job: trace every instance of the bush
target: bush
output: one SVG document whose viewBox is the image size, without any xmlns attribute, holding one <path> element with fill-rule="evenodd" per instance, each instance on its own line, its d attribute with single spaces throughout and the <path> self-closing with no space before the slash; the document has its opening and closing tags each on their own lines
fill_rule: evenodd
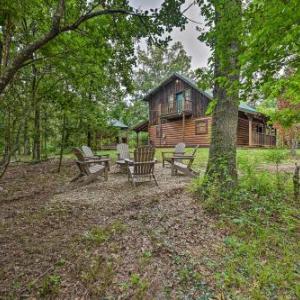
<svg viewBox="0 0 300 300">
<path fill-rule="evenodd" d="M 211 196 L 202 203 L 211 211 L 218 212 L 222 226 L 226 228 L 229 233 L 224 242 L 224 264 L 221 271 L 216 275 L 220 289 L 225 290 L 229 299 L 296 299 L 300 297 L 300 290 L 297 286 L 297 279 L 299 275 L 299 246 L 297 233 L 299 210 L 299 205 L 293 200 L 292 175 L 279 172 L 278 168 L 276 173 L 267 172 L 258 167 L 256 158 L 239 160 L 239 167 L 240 177 L 237 189 L 229 195 L 220 195 L 218 186 L 211 184 Z M 284 151 L 273 150 L 268 152 L 265 159 L 269 162 L 274 163 L 278 166 L 287 155 Z M 194 190 L 198 188 L 204 178 L 194 181 Z"/>
</svg>

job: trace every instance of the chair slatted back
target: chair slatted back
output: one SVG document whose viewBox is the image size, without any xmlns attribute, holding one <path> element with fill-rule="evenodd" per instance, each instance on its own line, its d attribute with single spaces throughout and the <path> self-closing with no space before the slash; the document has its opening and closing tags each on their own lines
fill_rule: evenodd
<svg viewBox="0 0 300 300">
<path fill-rule="evenodd" d="M 93 157 L 94 155 L 94 154 L 90 147 L 89 147 L 85 145 L 83 146 L 82 147 L 82 151 L 84 156 L 87 157 Z"/>
<path fill-rule="evenodd" d="M 128 159 L 130 158 L 129 153 L 129 149 L 128 144 L 122 143 L 120 144 L 118 144 L 116 148 L 119 155 L 119 159 L 123 160 L 124 159 Z"/>
<path fill-rule="evenodd" d="M 175 153 L 175 155 L 178 154 L 184 154 L 185 150 L 185 144 L 183 143 L 178 143 L 175 147 L 174 155 Z"/>
<path fill-rule="evenodd" d="M 85 159 L 83 154 L 81 150 L 79 149 L 81 148 L 73 148 L 73 152 L 75 155 L 78 161 L 83 162 L 85 161 Z M 89 175 L 90 174 L 89 170 L 87 166 L 79 163 L 77 163 L 78 166 L 81 172 L 87 175 Z"/>
<path fill-rule="evenodd" d="M 154 167 L 154 162 L 153 164 L 155 152 L 155 148 L 150 146 L 141 146 L 134 151 L 134 162 L 144 162 L 144 164 L 135 165 L 134 168 L 134 174 L 139 175 L 143 175 L 152 174 Z"/>
<path fill-rule="evenodd" d="M 199 145 L 195 147 L 191 155 L 192 157 L 193 155 L 193 159 L 189 160 L 188 167 L 188 168 L 192 168 L 191 167 L 195 158 L 196 153 L 199 147 Z"/>
</svg>

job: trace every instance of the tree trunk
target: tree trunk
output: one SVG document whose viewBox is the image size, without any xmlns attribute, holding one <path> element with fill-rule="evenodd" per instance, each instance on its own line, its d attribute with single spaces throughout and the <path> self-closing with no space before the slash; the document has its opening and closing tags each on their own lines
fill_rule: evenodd
<svg viewBox="0 0 300 300">
<path fill-rule="evenodd" d="M 239 0 L 226 0 L 222 5 L 216 4 L 215 11 L 215 27 L 217 34 L 214 41 L 214 81 L 215 81 L 213 94 L 216 102 L 212 117 L 211 140 L 208 163 L 205 175 L 205 179 L 203 187 L 205 193 L 209 193 L 210 185 L 217 186 L 220 193 L 226 193 L 232 191 L 237 183 L 236 150 L 239 97 L 239 79 L 240 69 L 238 61 L 239 49 L 239 33 L 236 22 L 241 19 L 241 4 Z"/>
<path fill-rule="evenodd" d="M 295 169 L 293 177 L 294 193 L 294 197 L 295 201 L 298 201 L 299 200 L 300 188 L 300 165 L 299 167 L 296 163 L 295 168 Z"/>
<path fill-rule="evenodd" d="M 24 126 L 23 135 L 23 154 L 26 155 L 30 155 L 31 151 L 30 153 L 30 141 L 28 133 L 28 122 L 26 121 Z"/>
<path fill-rule="evenodd" d="M 63 117 L 62 130 L 61 134 L 61 138 L 60 153 L 58 169 L 58 173 L 60 172 L 62 163 L 64 147 L 65 145 L 66 128 L 66 113 L 64 110 Z"/>
<path fill-rule="evenodd" d="M 87 135 L 87 147 L 88 145 L 91 149 L 92 145 L 92 141 L 93 137 L 92 132 L 90 129 L 91 128 L 88 128 Z"/>
<path fill-rule="evenodd" d="M 292 138 L 291 141 L 291 145 L 290 152 L 293 157 L 297 156 L 296 155 L 296 151 L 298 142 L 296 138 Z"/>
<path fill-rule="evenodd" d="M 36 65 L 32 65 L 33 80 L 32 85 L 32 97 L 34 109 L 34 127 L 33 148 L 33 160 L 36 161 L 40 161 L 41 159 L 41 141 L 40 120 L 40 103 L 36 96 L 37 82 L 37 70 L 35 66 Z"/>
<path fill-rule="evenodd" d="M 43 139 L 43 148 L 44 158 L 47 159 L 48 157 L 47 149 L 48 133 L 48 126 L 47 128 L 48 122 L 47 114 L 45 111 L 44 118 Z"/>
</svg>

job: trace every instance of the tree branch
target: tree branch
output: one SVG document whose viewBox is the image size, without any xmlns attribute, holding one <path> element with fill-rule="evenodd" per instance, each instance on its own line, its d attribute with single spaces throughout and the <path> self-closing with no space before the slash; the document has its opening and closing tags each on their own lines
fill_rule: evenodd
<svg viewBox="0 0 300 300">
<path fill-rule="evenodd" d="M 22 68 L 28 59 L 29 60 L 31 58 L 33 53 L 44 46 L 49 42 L 54 39 L 63 32 L 72 31 L 76 29 L 83 23 L 93 18 L 104 15 L 122 14 L 127 15 L 140 16 L 149 17 L 136 12 L 131 11 L 123 9 L 108 9 L 100 10 L 93 12 L 89 12 L 83 15 L 77 19 L 74 23 L 67 25 L 63 27 L 60 27 L 61 20 L 64 15 L 65 11 L 65 0 L 59 0 L 57 7 L 52 19 L 52 25 L 50 31 L 38 40 L 30 44 L 20 51 L 10 65 L 8 66 L 0 77 L 0 95 L 3 93 L 6 87 L 13 79 L 18 70 Z"/>
</svg>

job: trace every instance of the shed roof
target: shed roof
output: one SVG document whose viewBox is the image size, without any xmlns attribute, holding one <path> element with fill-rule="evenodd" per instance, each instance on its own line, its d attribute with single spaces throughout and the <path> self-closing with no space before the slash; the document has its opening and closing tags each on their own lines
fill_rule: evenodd
<svg viewBox="0 0 300 300">
<path fill-rule="evenodd" d="M 111 119 L 110 122 L 110 124 L 111 126 L 123 129 L 128 129 L 128 126 L 124 124 L 124 123 L 119 120 L 115 119 Z"/>
</svg>

